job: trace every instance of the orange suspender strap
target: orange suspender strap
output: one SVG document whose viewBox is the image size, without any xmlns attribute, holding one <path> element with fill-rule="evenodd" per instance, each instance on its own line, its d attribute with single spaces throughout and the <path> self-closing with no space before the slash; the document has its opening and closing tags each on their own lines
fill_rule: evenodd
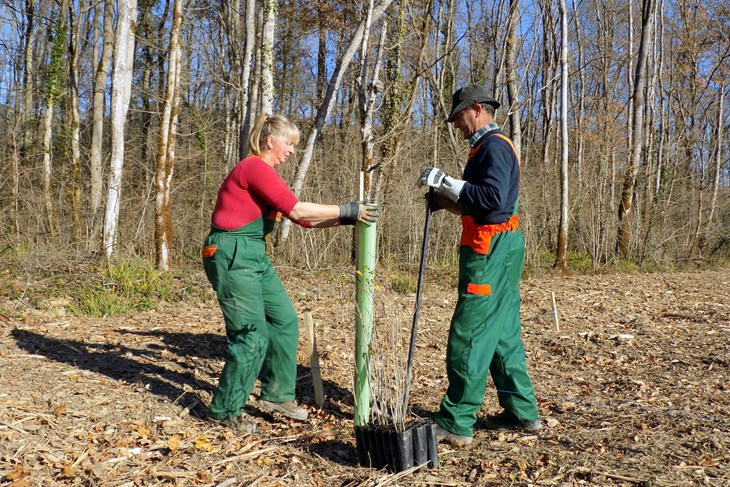
<svg viewBox="0 0 730 487">
<path fill-rule="evenodd" d="M 520 159 L 515 147 L 511 139 L 504 135 L 499 133 L 496 133 L 491 136 L 495 136 L 499 137 L 507 142 L 510 146 L 511 147 L 518 162 L 518 167 L 521 169 Z"/>
</svg>

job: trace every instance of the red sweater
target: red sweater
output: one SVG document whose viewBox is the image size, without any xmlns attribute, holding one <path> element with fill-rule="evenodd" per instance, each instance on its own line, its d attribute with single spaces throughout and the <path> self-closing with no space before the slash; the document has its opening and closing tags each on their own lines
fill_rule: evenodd
<svg viewBox="0 0 730 487">
<path fill-rule="evenodd" d="M 224 180 L 219 190 L 216 205 L 212 217 L 212 225 L 224 230 L 231 230 L 239 228 L 261 217 L 268 218 L 269 212 L 273 209 L 287 216 L 299 200 L 291 191 L 275 170 L 258 156 L 250 155 L 239 162 Z M 295 222 L 303 226 L 310 226 L 305 222 Z"/>
</svg>

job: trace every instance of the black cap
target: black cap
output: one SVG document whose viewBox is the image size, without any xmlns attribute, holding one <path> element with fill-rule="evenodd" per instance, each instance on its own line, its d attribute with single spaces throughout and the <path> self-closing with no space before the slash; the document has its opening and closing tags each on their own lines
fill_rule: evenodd
<svg viewBox="0 0 730 487">
<path fill-rule="evenodd" d="M 452 95 L 452 107 L 447 122 L 452 123 L 456 114 L 461 111 L 478 103 L 486 103 L 494 107 L 495 110 L 500 107 L 500 103 L 488 95 L 486 88 L 480 84 L 470 84 L 459 89 Z"/>
</svg>

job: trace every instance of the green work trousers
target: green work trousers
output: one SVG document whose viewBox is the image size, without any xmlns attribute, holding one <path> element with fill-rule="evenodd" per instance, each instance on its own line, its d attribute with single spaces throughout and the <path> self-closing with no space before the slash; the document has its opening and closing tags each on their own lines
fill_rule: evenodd
<svg viewBox="0 0 730 487">
<path fill-rule="evenodd" d="M 240 416 L 257 377 L 260 381 L 262 399 L 274 402 L 285 402 L 295 399 L 296 371 L 296 358 L 298 342 L 298 318 L 293 305 L 266 252 L 261 219 L 234 231 L 222 231 L 214 229 L 205 240 L 203 249 L 211 249 L 206 254 L 215 253 L 203 259 L 206 275 L 216 293 L 225 321 L 228 351 L 218 385 L 209 409 L 209 417 L 216 419 L 223 419 Z"/>
<path fill-rule="evenodd" d="M 520 300 L 519 287 L 524 259 L 524 241 L 521 232 L 517 229 L 493 235 L 488 255 L 476 253 L 468 246 L 460 247 L 459 298 L 452 318 L 447 347 L 447 371 L 449 387 L 434 420 L 447 430 L 459 435 L 472 436 L 477 413 L 483 402 L 486 389 L 487 375 L 491 372 L 501 406 L 523 422 L 539 418 L 534 391 L 526 367 L 525 350 L 520 337 Z"/>
</svg>

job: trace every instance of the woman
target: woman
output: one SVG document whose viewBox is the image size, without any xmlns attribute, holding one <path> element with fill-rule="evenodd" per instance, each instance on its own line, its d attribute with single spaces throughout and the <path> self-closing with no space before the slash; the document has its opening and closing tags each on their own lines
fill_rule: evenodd
<svg viewBox="0 0 730 487">
<path fill-rule="evenodd" d="M 295 403 L 296 359 L 298 340 L 298 319 L 295 309 L 266 253 L 265 236 L 272 231 L 281 214 L 302 226 L 322 228 L 361 222 L 370 223 L 377 219 L 378 209 L 374 206 L 366 206 L 354 201 L 341 205 L 328 205 L 299 201 L 274 169 L 292 155 L 299 140 L 299 132 L 296 126 L 283 116 L 262 114 L 257 119 L 249 136 L 249 154 L 230 172 L 221 185 L 212 217 L 212 226 L 202 248 L 203 265 L 209 281 L 215 290 L 225 319 L 228 351 L 224 367 L 207 416 L 214 422 L 247 433 L 255 431 L 256 423 L 242 417 L 242 410 L 258 376 L 261 384 L 261 397 L 257 404 L 258 409 L 305 421 L 308 413 Z"/>
</svg>

